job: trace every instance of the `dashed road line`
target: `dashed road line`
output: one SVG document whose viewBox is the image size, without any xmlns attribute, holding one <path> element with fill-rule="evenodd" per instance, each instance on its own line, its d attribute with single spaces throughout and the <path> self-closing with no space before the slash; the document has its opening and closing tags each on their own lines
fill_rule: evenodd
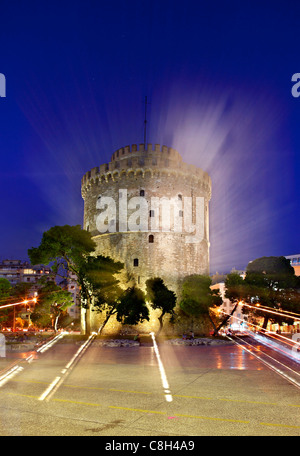
<svg viewBox="0 0 300 456">
<path fill-rule="evenodd" d="M 300 429 L 300 424 L 299 426 L 280 423 L 255 422 L 251 420 L 245 420 L 231 419 L 219 417 L 215 417 L 199 415 L 195 415 L 178 413 L 172 413 L 172 417 L 181 418 L 186 418 L 200 420 L 205 420 L 221 422 L 225 422 L 239 424 L 248 424 L 264 426 L 268 426 L 297 429 Z M 146 414 L 160 415 L 165 416 L 169 419 L 168 411 L 160 411 L 144 409 L 119 406 L 105 405 L 98 403 L 79 401 L 68 399 L 53 398 L 50 402 L 75 404 L 84 406 L 101 407 L 105 407 L 109 409 L 116 409 L 125 411 L 141 413 Z M 1 392 L 2 394 L 6 394 L 11 395 L 37 399 L 38 396 L 27 395 L 18 393 L 7 393 Z"/>
</svg>

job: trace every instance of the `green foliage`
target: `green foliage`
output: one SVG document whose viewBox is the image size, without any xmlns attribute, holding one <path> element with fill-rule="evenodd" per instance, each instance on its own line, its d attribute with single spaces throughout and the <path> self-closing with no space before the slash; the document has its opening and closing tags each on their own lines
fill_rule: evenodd
<svg viewBox="0 0 300 456">
<path fill-rule="evenodd" d="M 54 326 L 54 322 L 57 321 L 61 314 L 66 313 L 67 309 L 74 304 L 71 293 L 65 290 L 64 290 L 53 282 L 47 282 L 40 288 L 39 293 L 38 301 L 35 307 L 34 311 L 31 315 L 31 321 L 36 325 L 40 327 Z"/>
<path fill-rule="evenodd" d="M 79 275 L 78 277 L 81 288 L 81 294 L 84 302 L 88 302 L 91 297 L 93 297 L 93 306 L 96 311 L 100 312 L 105 311 L 107 315 L 112 314 L 115 309 L 117 302 L 123 291 L 119 285 L 121 280 L 118 277 L 124 266 L 123 263 L 115 261 L 111 258 L 100 255 L 96 257 L 88 257 L 80 269 Z"/>
<path fill-rule="evenodd" d="M 52 269 L 55 273 L 59 273 L 59 268 L 64 268 L 65 263 L 71 270 L 77 273 L 79 267 L 84 261 L 85 257 L 95 250 L 96 244 L 92 239 L 91 234 L 87 231 L 81 229 L 80 225 L 72 226 L 67 225 L 63 226 L 56 226 L 43 233 L 43 236 L 39 247 L 29 249 L 28 254 L 32 265 L 39 264 L 43 264 L 47 265 L 52 263 Z"/>
<path fill-rule="evenodd" d="M 263 307 L 268 307 L 276 310 L 299 311 L 300 301 L 300 278 L 296 276 L 290 262 L 284 257 L 261 257 L 249 263 L 247 267 L 245 279 L 235 285 L 234 282 L 228 275 L 228 281 L 226 281 L 226 296 L 233 301 L 235 298 L 243 301 L 248 304 L 254 305 L 258 303 Z M 292 320 L 290 317 L 277 316 L 269 313 L 260 308 L 254 310 L 244 306 L 243 311 L 246 314 L 250 314 L 255 317 L 264 317 L 263 327 L 266 328 L 269 319 L 280 324 L 284 321 L 291 324 Z"/>
<path fill-rule="evenodd" d="M 191 275 L 184 280 L 182 290 L 182 298 L 179 304 L 182 311 L 193 318 L 200 318 L 204 321 L 209 320 L 213 327 L 215 332 L 217 332 L 215 317 L 213 316 L 211 311 L 222 304 L 222 299 L 218 291 L 211 289 L 211 277 L 204 275 Z"/>
<path fill-rule="evenodd" d="M 117 306 L 116 318 L 120 322 L 122 322 L 122 324 L 135 325 L 145 320 L 149 321 L 149 311 L 146 305 L 145 299 L 145 295 L 142 290 L 134 286 L 129 288 L 123 293 Z"/>
<path fill-rule="evenodd" d="M 8 280 L 4 278 L 0 278 L 0 306 L 5 304 L 7 303 L 7 299 L 10 295 L 12 290 L 12 286 Z M 0 326 L 8 322 L 9 318 L 9 314 L 10 312 L 9 308 L 1 309 L 1 306 L 0 309 Z"/>
<path fill-rule="evenodd" d="M 101 332 L 111 316 L 116 315 L 117 320 L 123 324 L 135 325 L 140 322 L 149 318 L 149 312 L 145 302 L 145 297 L 143 292 L 136 287 L 131 287 L 124 291 L 120 286 L 120 280 L 119 276 L 125 265 L 108 257 L 98 256 L 96 257 L 88 257 L 81 268 L 79 278 L 84 299 L 91 293 L 94 299 L 93 306 L 94 310 L 105 313 L 106 317 L 102 325 Z"/>
<path fill-rule="evenodd" d="M 12 289 L 12 287 L 10 283 L 7 279 L 3 278 L 0 278 L 0 306 L 4 299 L 8 297 L 9 297 Z"/>
<path fill-rule="evenodd" d="M 161 278 L 156 277 L 147 280 L 146 282 L 147 298 L 150 302 L 152 308 L 161 310 L 160 316 L 158 317 L 160 325 L 159 334 L 163 327 L 163 318 L 165 314 L 169 314 L 174 317 L 174 310 L 176 303 L 177 298 L 174 292 L 168 289 Z"/>
<path fill-rule="evenodd" d="M 191 275 L 186 278 L 183 283 L 182 292 L 182 299 L 179 305 L 182 310 L 187 314 L 195 317 L 199 317 L 202 315 L 208 316 L 210 308 L 221 305 L 222 301 L 219 295 L 215 291 L 210 288 L 211 284 L 211 280 L 209 276 L 201 275 Z"/>
<path fill-rule="evenodd" d="M 246 269 L 247 274 L 255 273 L 268 275 L 269 277 L 273 277 L 276 281 L 280 278 L 287 279 L 285 278 L 294 276 L 294 270 L 290 263 L 288 259 L 282 256 L 278 257 L 270 256 L 272 257 L 262 257 L 250 262 L 249 263 Z"/>
<path fill-rule="evenodd" d="M 240 301 L 244 298 L 245 292 L 244 281 L 242 277 L 237 273 L 234 272 L 227 275 L 225 282 L 225 297 L 231 301 L 231 302 L 236 303 Z"/>
<path fill-rule="evenodd" d="M 72 226 L 66 225 L 53 227 L 44 233 L 39 247 L 35 248 L 29 249 L 28 254 L 32 264 L 51 264 L 52 271 L 56 274 L 66 277 L 69 270 L 76 274 L 76 281 L 80 287 L 82 300 L 81 305 L 89 310 L 94 296 L 96 306 L 108 299 L 112 299 L 109 295 L 114 286 L 115 288 L 117 283 L 113 275 L 121 269 L 121 265 L 108 258 L 90 256 L 95 251 L 96 243 L 92 240 L 91 233 L 81 229 L 80 225 Z M 87 334 L 90 330 L 88 316 L 86 322 Z"/>
<path fill-rule="evenodd" d="M 161 278 L 153 278 L 146 281 L 147 298 L 150 302 L 153 309 L 158 309 L 162 310 L 163 314 L 168 313 L 172 314 L 174 312 L 174 308 L 176 304 L 176 296 L 174 292 L 168 289 Z"/>
</svg>

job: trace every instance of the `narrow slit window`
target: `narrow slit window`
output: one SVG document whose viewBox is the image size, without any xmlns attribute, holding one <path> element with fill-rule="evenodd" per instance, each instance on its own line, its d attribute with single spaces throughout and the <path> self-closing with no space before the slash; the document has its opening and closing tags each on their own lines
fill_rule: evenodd
<svg viewBox="0 0 300 456">
<path fill-rule="evenodd" d="M 148 237 L 149 243 L 154 243 L 154 235 L 150 234 L 152 235 L 149 235 L 149 239 Z"/>
<path fill-rule="evenodd" d="M 135 258 L 133 261 L 134 268 L 135 267 L 137 267 L 139 262 L 138 258 Z"/>
</svg>

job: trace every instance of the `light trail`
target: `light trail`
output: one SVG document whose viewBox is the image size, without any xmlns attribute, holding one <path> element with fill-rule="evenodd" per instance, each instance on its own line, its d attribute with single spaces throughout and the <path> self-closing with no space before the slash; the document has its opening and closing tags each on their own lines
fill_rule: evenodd
<svg viewBox="0 0 300 456">
<path fill-rule="evenodd" d="M 54 394 L 63 382 L 67 377 L 73 368 L 80 358 L 90 345 L 96 336 L 96 333 L 91 334 L 88 339 L 80 348 L 79 348 L 75 354 L 71 359 L 61 371 L 61 375 L 56 377 L 50 384 L 42 394 L 40 395 L 39 400 L 42 401 L 44 400 L 49 401 Z"/>
<path fill-rule="evenodd" d="M 23 369 L 24 368 L 18 365 L 16 365 L 10 369 L 4 374 L 0 377 L 0 387 L 1 387 L 7 382 L 13 378 L 17 373 L 22 371 Z"/>
<path fill-rule="evenodd" d="M 276 333 L 273 331 L 266 330 L 266 334 L 270 337 L 279 340 L 277 339 L 282 339 L 282 342 L 292 347 L 299 346 L 300 348 L 300 342 L 294 341 L 291 340 L 291 339 Z M 261 326 L 251 323 L 250 326 L 253 327 L 258 328 L 256 329 L 261 330 Z M 230 316 L 237 320 L 238 320 L 244 323 L 244 320 L 240 318 L 233 315 Z M 227 313 L 220 309 L 220 312 L 227 316 L 231 314 Z"/>
<path fill-rule="evenodd" d="M 66 332 L 62 332 L 46 343 L 44 344 L 35 351 L 43 353 L 51 347 L 60 339 L 66 334 L 67 334 Z"/>
<path fill-rule="evenodd" d="M 37 298 L 32 298 L 34 299 L 27 299 L 23 301 L 15 303 L 8 304 L 6 305 L 1 305 L 0 307 L 0 311 L 3 307 L 4 308 L 20 305 L 22 304 L 24 305 L 28 304 L 30 302 L 35 302 L 35 303 L 37 302 Z"/>
<path fill-rule="evenodd" d="M 153 341 L 153 346 L 157 359 L 160 373 L 163 387 L 164 388 L 164 392 L 165 398 L 167 402 L 172 402 L 173 399 L 172 396 L 167 378 L 163 364 L 161 360 L 160 354 L 158 348 L 155 338 L 155 336 L 153 332 L 150 333 Z"/>
<path fill-rule="evenodd" d="M 260 310 L 264 312 L 273 313 L 271 314 L 279 315 L 292 318 L 295 320 L 299 320 L 300 322 L 300 318 L 299 314 L 292 312 L 285 311 L 281 311 L 271 310 L 270 308 L 258 306 L 257 305 L 255 306 L 247 304 L 243 302 L 238 303 L 242 306 L 245 306 L 251 308 L 255 310 Z M 294 316 L 295 315 L 299 316 L 298 317 L 298 318 Z"/>
<path fill-rule="evenodd" d="M 237 341 L 228 336 L 227 337 L 227 338 L 255 357 L 264 364 L 279 375 L 291 383 L 295 386 L 300 389 L 300 381 L 298 381 L 269 362 L 263 359 L 263 358 L 247 348 L 243 345 L 245 341 L 243 341 L 243 344 L 238 343 Z M 255 350 L 259 351 L 260 353 L 269 358 L 274 362 L 287 369 L 291 371 L 298 376 L 300 376 L 300 374 L 296 371 L 295 371 L 288 366 L 284 364 L 267 354 L 263 352 L 261 352 L 261 350 L 247 342 L 247 344 Z"/>
<path fill-rule="evenodd" d="M 12 367 L 7 371 L 3 373 L 0 377 L 0 387 L 1 387 L 15 376 L 15 375 L 24 370 L 24 367 L 23 367 L 19 365 L 15 365 Z M 41 352 L 41 353 L 45 351 L 58 341 L 61 337 L 62 337 L 67 333 L 61 333 L 61 334 L 57 336 L 53 339 L 37 349 L 36 352 Z M 35 359 L 33 354 L 31 354 L 24 360 L 20 362 L 26 362 L 29 364 Z"/>
</svg>

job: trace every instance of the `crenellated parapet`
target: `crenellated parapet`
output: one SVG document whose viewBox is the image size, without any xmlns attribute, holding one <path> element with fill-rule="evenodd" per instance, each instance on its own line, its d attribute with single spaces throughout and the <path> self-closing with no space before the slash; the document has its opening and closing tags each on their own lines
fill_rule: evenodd
<svg viewBox="0 0 300 456">
<path fill-rule="evenodd" d="M 168 147 L 164 145 L 157 144 L 153 145 L 149 143 L 146 148 L 144 144 L 138 145 L 134 144 L 130 146 L 126 146 L 122 148 L 118 149 L 112 154 L 111 161 L 121 160 L 130 156 L 138 155 L 142 154 L 148 156 L 152 156 L 156 157 L 158 155 L 163 158 L 181 162 L 182 158 L 179 153 L 175 149 Z"/>
<path fill-rule="evenodd" d="M 146 177 L 157 178 L 161 176 L 171 176 L 182 179 L 189 179 L 190 182 L 200 182 L 202 185 L 209 199 L 211 195 L 211 180 L 209 175 L 200 168 L 194 165 L 183 162 L 181 155 L 174 149 L 163 145 L 155 144 L 154 147 L 150 143 L 146 149 L 143 144 L 138 145 L 134 144 L 131 146 L 126 146 L 115 151 L 112 155 L 110 162 L 93 168 L 83 176 L 81 184 L 83 199 L 88 190 L 94 185 L 103 182 L 117 181 L 121 179 L 134 178 L 138 176 L 142 178 Z"/>
<path fill-rule="evenodd" d="M 182 278 L 195 274 L 209 274 L 209 201 L 211 197 L 211 179 L 207 172 L 196 166 L 184 162 L 180 154 L 175 149 L 157 144 L 139 145 L 134 144 L 118 149 L 113 153 L 109 162 L 93 168 L 82 177 L 81 191 L 84 202 L 84 211 L 83 228 L 89 232 L 96 245 L 95 254 L 110 257 L 124 264 L 124 269 L 141 290 L 145 291 L 148 278 L 158 277 L 162 278 L 166 286 L 179 297 L 182 290 Z M 90 323 L 92 331 L 97 331 L 102 324 L 105 315 L 90 311 Z M 182 318 L 168 328 L 166 321 L 163 330 L 177 331 L 181 334 L 188 329 L 182 327 Z M 156 331 L 157 316 L 151 315 L 147 331 Z M 141 326 L 140 332 L 144 332 L 145 328 Z M 113 330 L 119 330 L 117 325 Z"/>
</svg>

